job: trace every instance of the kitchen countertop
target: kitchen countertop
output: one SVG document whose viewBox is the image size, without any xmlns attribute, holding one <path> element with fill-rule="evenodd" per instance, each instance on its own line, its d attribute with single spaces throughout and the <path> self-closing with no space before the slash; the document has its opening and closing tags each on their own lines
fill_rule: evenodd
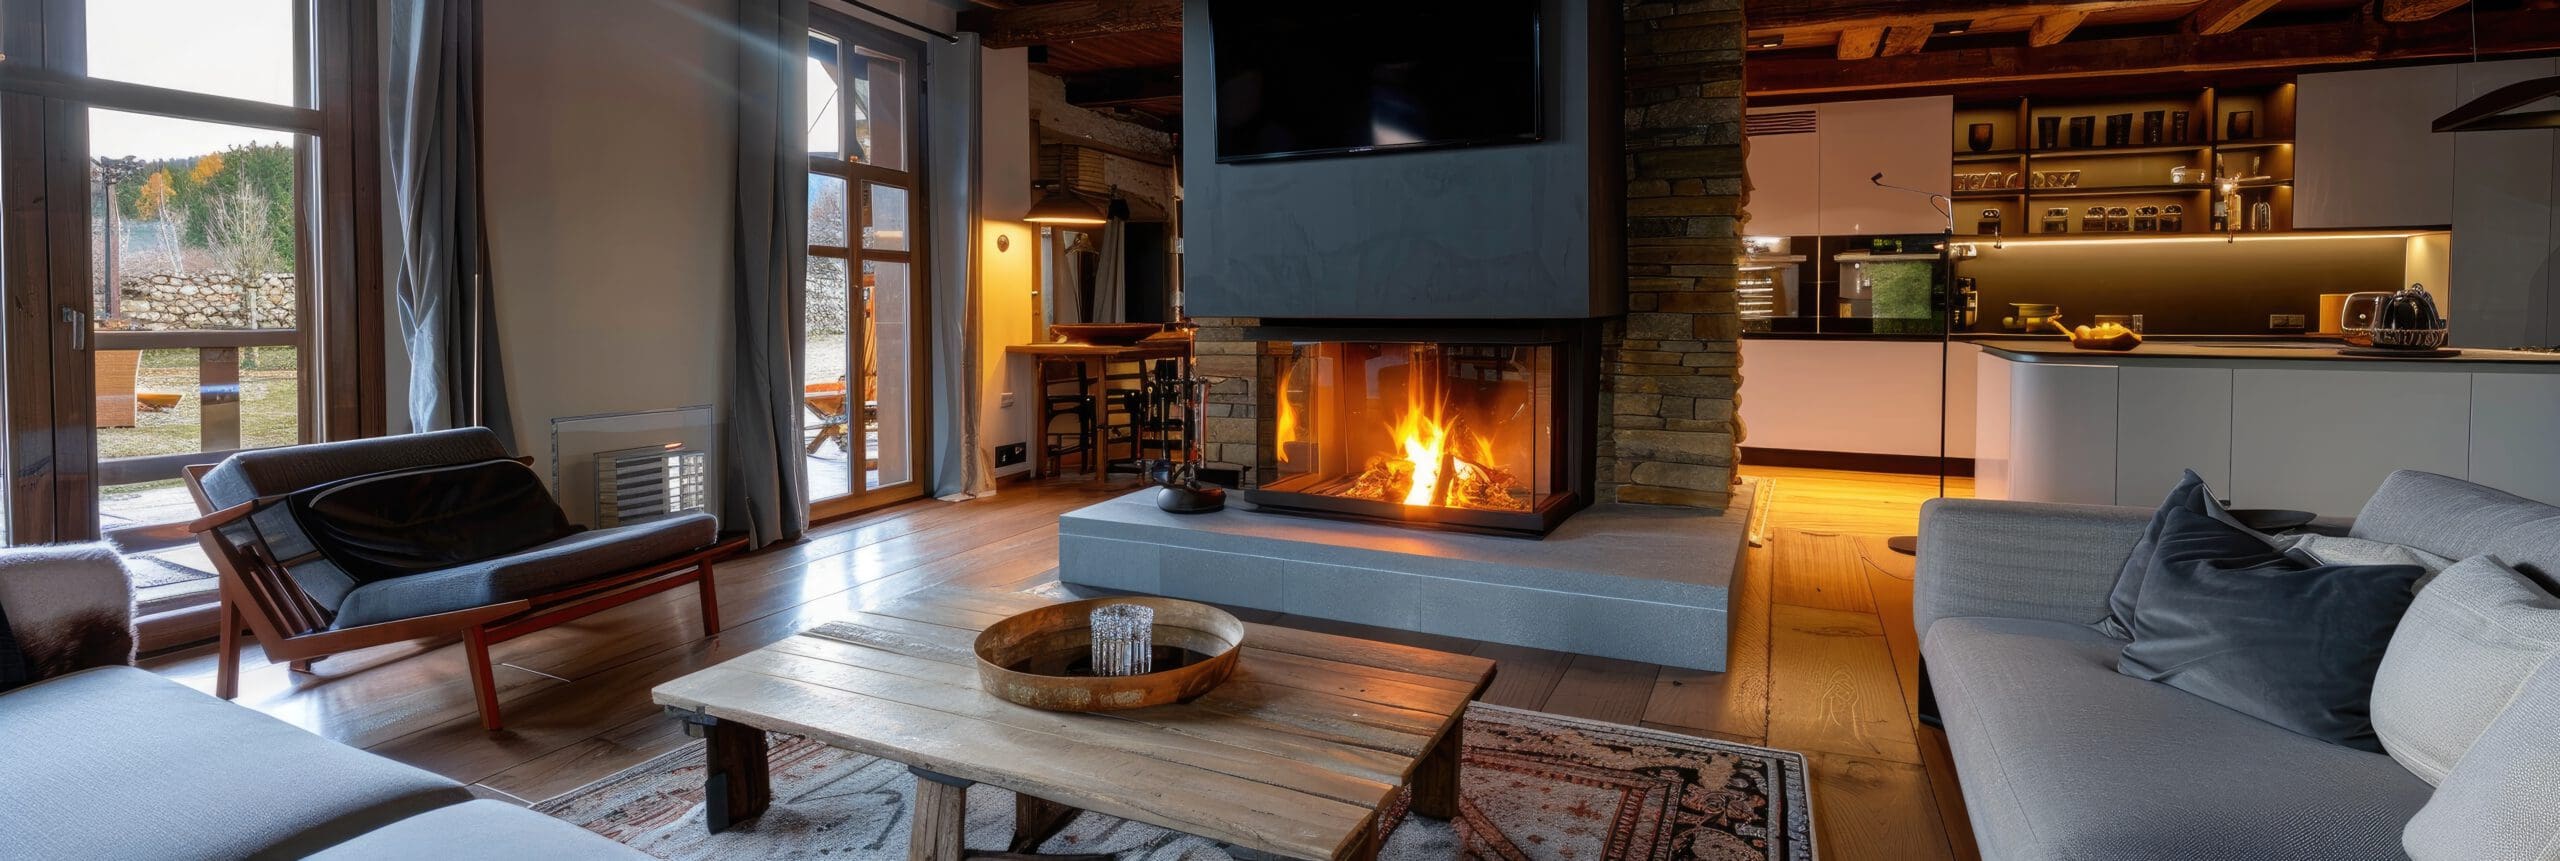
<svg viewBox="0 0 2560 861">
<path fill-rule="evenodd" d="M 1972 342 L 1984 350 L 2013 361 L 2054 363 L 2212 364 L 2318 361 L 2322 362 L 2376 364 L 2396 370 L 2458 365 L 2463 371 L 2500 370 L 2560 372 L 2560 354 L 2463 347 L 2459 356 L 2440 358 L 2381 358 L 2341 355 L 2338 343 L 2261 341 L 2241 339 L 2193 340 L 2150 340 L 2129 351 L 2081 350 L 2059 337 L 2047 339 L 1980 339 Z"/>
</svg>

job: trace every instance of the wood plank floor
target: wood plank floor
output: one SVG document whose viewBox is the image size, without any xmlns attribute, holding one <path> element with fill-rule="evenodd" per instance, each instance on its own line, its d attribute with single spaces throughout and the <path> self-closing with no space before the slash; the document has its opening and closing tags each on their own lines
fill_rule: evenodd
<svg viewBox="0 0 2560 861">
<path fill-rule="evenodd" d="M 823 527 L 802 542 L 732 563 L 718 571 L 725 632 L 706 640 L 690 590 L 662 595 L 494 647 L 508 730 L 481 731 L 457 647 L 447 641 L 403 644 L 332 657 L 313 675 L 294 675 L 248 650 L 239 702 L 313 731 L 473 785 L 484 796 L 529 803 L 554 797 L 685 743 L 680 727 L 648 702 L 651 686 L 768 644 L 846 612 L 871 608 L 932 585 L 1011 591 L 1037 586 L 1054 576 L 1058 514 L 1128 489 L 1059 482 L 1009 486 L 992 498 L 966 503 L 918 502 Z M 1940 736 L 1915 724 L 1916 644 L 1910 625 L 1911 562 L 1885 548 L 1885 537 L 1914 531 L 1919 503 L 1937 494 L 1936 478 L 1746 466 L 1745 474 L 1773 479 L 1767 546 L 1751 550 L 1736 584 L 1731 669 L 1708 673 L 1268 613 L 1245 613 L 1257 621 L 1485 656 L 1501 662 L 1488 702 L 1802 751 L 1811 766 L 1820 843 L 1826 859 L 1974 858 L 1972 842 Z M 209 647 L 146 659 L 144 666 L 209 692 L 214 678 Z M 1949 495 L 1969 495 L 1970 480 L 1956 479 Z"/>
</svg>

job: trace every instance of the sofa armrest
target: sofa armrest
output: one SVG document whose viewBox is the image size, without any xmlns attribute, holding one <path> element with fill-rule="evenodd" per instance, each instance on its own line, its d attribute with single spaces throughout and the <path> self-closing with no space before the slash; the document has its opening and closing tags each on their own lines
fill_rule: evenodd
<svg viewBox="0 0 2560 861">
<path fill-rule="evenodd" d="M 1925 638 L 1930 624 L 1939 618 L 1977 616 L 2089 623 L 2107 616 L 2107 597 L 2153 512 L 2140 508 L 1941 498 L 1924 504 L 1921 517 L 1914 596 L 1915 629 Z"/>
<path fill-rule="evenodd" d="M 133 663 L 135 651 L 133 619 L 134 596 L 130 576 L 111 545 L 92 543 L 0 549 L 0 608 L 35 680 L 95 667 Z"/>
</svg>

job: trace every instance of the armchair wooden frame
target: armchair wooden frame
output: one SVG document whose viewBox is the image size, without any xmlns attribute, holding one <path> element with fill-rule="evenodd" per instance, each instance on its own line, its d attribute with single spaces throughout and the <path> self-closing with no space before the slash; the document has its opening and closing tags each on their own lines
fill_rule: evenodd
<svg viewBox="0 0 2560 861">
<path fill-rule="evenodd" d="M 203 515 L 187 524 L 188 531 L 198 536 L 219 577 L 219 629 L 217 695 L 225 699 L 237 698 L 241 634 L 253 634 L 269 660 L 289 662 L 290 670 L 308 673 L 313 662 L 334 654 L 413 639 L 459 635 L 483 726 L 494 732 L 502 727 L 489 646 L 689 584 L 698 587 L 705 637 L 716 636 L 720 631 L 713 563 L 743 551 L 745 538 L 733 538 L 687 554 L 528 598 L 345 629 L 331 629 L 327 615 L 286 570 L 318 554 L 278 560 L 262 541 L 236 543 L 221 529 L 284 501 L 284 495 L 263 497 L 216 510 L 201 483 L 214 464 L 184 466 L 185 482 Z"/>
</svg>

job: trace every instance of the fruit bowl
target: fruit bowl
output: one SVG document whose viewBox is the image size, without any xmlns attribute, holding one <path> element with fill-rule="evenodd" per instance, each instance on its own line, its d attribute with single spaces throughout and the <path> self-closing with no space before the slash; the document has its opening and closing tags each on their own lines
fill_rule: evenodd
<svg viewBox="0 0 2560 861">
<path fill-rule="evenodd" d="M 2065 327 L 2058 321 L 2048 321 L 2048 325 L 2067 336 L 2075 349 L 2110 351 L 2130 351 L 2142 342 L 2142 335 L 2120 324 L 2111 322 L 2092 326 Z"/>
<path fill-rule="evenodd" d="M 1093 346 L 1130 346 L 1163 330 L 1163 325 L 1151 323 L 1084 323 L 1080 324 L 1058 324 L 1050 327 L 1050 333 L 1068 343 Z"/>
</svg>

